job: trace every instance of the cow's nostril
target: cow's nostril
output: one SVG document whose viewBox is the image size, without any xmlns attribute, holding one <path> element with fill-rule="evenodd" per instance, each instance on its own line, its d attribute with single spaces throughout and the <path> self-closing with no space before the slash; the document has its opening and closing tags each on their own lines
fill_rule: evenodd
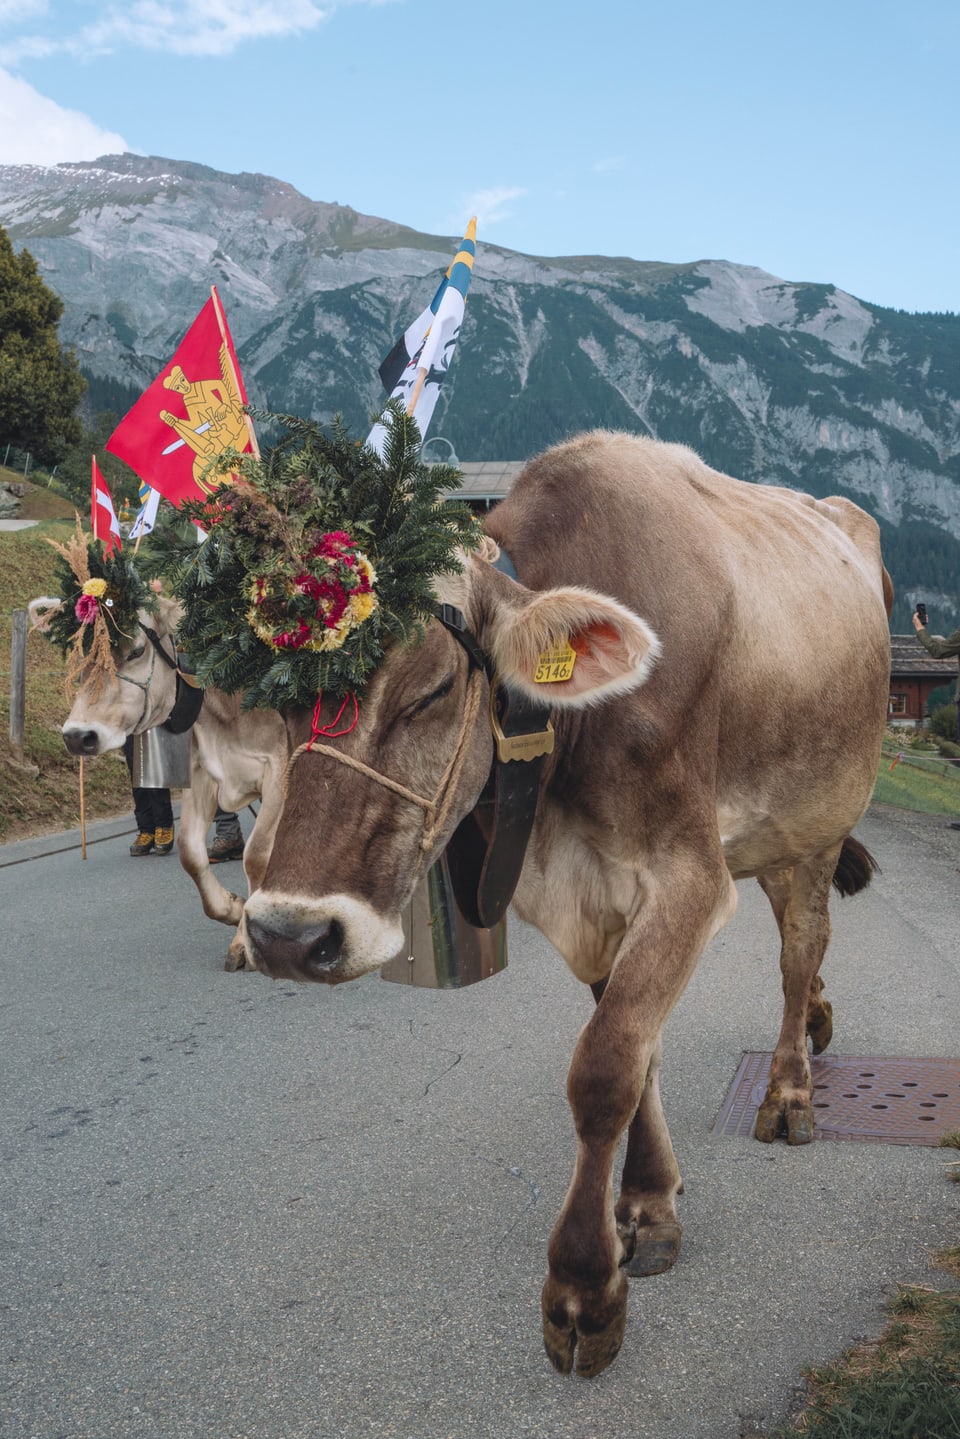
<svg viewBox="0 0 960 1439">
<path fill-rule="evenodd" d="M 65 745 L 69 753 L 74 756 L 87 755 L 96 755 L 99 751 L 99 736 L 96 730 L 88 730 L 86 731 L 64 731 L 63 736 Z"/>
<path fill-rule="evenodd" d="M 294 935 L 274 930 L 252 915 L 248 915 L 246 922 L 247 932 L 258 969 L 275 978 L 288 978 L 303 980 L 329 981 L 342 955 L 344 928 L 338 920 L 332 920 L 311 924 Z"/>
<path fill-rule="evenodd" d="M 306 959 L 307 968 L 320 976 L 341 958 L 344 936 L 343 928 L 339 921 L 333 920 L 323 927 L 325 932 L 315 937 L 309 947 Z"/>
</svg>

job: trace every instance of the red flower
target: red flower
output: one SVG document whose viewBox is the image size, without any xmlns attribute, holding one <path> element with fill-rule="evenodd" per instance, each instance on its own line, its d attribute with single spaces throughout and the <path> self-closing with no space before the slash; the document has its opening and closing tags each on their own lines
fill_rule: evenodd
<svg viewBox="0 0 960 1439">
<path fill-rule="evenodd" d="M 298 591 L 316 600 L 320 598 L 321 590 L 320 581 L 308 572 L 304 571 L 294 577 L 293 583 Z"/>
<path fill-rule="evenodd" d="M 343 586 L 334 579 L 328 577 L 318 584 L 318 596 L 317 617 L 322 620 L 327 628 L 335 628 L 347 607 L 348 596 Z"/>
<path fill-rule="evenodd" d="M 274 637 L 272 643 L 278 648 L 298 649 L 304 645 L 310 637 L 310 630 L 304 621 L 300 620 L 297 624 L 297 628 L 293 633 L 285 631 Z"/>
<path fill-rule="evenodd" d="M 75 615 L 81 624 L 91 624 L 96 618 L 100 607 L 97 599 L 94 595 L 81 594 L 75 605 Z"/>
</svg>

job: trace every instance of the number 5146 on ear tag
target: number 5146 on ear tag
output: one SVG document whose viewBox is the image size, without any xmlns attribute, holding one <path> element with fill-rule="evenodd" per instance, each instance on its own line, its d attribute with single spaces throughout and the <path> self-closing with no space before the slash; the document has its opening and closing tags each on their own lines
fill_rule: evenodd
<svg viewBox="0 0 960 1439">
<path fill-rule="evenodd" d="M 563 644 L 542 652 L 539 656 L 534 678 L 535 683 L 542 684 L 569 680 L 572 675 L 576 658 L 575 650 L 568 644 Z"/>
</svg>

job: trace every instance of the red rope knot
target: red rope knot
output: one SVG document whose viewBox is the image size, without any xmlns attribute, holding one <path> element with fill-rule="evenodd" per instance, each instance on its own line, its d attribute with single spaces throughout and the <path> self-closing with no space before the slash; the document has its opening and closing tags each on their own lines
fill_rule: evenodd
<svg viewBox="0 0 960 1439">
<path fill-rule="evenodd" d="M 320 723 L 323 693 L 319 693 L 314 709 L 311 725 L 311 736 L 306 746 L 307 750 L 312 749 L 314 742 L 322 737 L 332 738 L 341 737 L 350 733 L 357 726 L 359 715 L 359 706 L 355 693 L 350 690 L 344 698 L 335 717 L 321 728 Z M 352 703 L 353 715 L 351 722 L 341 729 L 336 728 L 350 703 Z"/>
</svg>

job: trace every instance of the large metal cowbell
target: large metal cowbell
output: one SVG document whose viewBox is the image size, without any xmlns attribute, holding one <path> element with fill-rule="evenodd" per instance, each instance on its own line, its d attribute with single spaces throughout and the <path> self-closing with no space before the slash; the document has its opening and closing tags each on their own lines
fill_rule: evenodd
<svg viewBox="0 0 960 1439">
<path fill-rule="evenodd" d="M 190 758 L 191 734 L 189 730 L 176 735 L 160 725 L 133 735 L 132 782 L 135 787 L 177 789 L 190 788 Z"/>
<path fill-rule="evenodd" d="M 397 956 L 381 967 L 381 975 L 385 980 L 420 987 L 451 989 L 466 987 L 503 970 L 507 963 L 507 933 L 505 916 L 489 929 L 474 928 L 464 919 L 456 903 L 445 853 L 420 881 L 403 915 L 404 947 Z"/>
</svg>

